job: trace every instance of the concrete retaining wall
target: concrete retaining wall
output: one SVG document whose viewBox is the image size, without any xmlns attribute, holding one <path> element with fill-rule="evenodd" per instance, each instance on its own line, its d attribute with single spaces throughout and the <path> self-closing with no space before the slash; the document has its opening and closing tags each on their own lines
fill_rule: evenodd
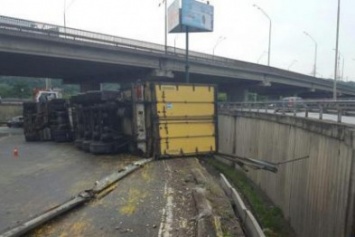
<svg viewBox="0 0 355 237">
<path fill-rule="evenodd" d="M 219 150 L 223 153 L 234 154 L 238 156 L 263 160 L 275 163 L 309 155 L 308 159 L 298 161 L 278 166 L 280 170 L 276 174 L 261 170 L 250 170 L 247 174 L 271 199 L 274 203 L 282 209 L 285 216 L 290 222 L 298 235 L 304 237 L 310 236 L 315 237 L 351 236 L 353 233 L 354 195 L 354 143 L 355 137 L 354 128 L 345 125 L 315 120 L 291 117 L 279 115 L 238 112 L 231 114 L 219 115 Z"/>
<path fill-rule="evenodd" d="M 4 123 L 5 122 L 9 119 L 15 116 L 22 115 L 22 104 L 0 104 L 0 123 Z"/>
</svg>

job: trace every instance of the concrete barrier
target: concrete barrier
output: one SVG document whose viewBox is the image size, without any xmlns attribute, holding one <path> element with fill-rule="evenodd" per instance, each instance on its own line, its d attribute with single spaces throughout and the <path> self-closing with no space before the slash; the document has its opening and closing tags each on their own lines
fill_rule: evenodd
<svg viewBox="0 0 355 237">
<path fill-rule="evenodd" d="M 232 198 L 232 187 L 228 181 L 223 174 L 219 174 L 221 175 L 221 181 L 222 187 L 225 192 L 229 198 Z"/>
<path fill-rule="evenodd" d="M 355 127 L 342 123 L 285 116 L 278 114 L 268 114 L 240 112 L 235 112 L 228 114 L 220 114 L 218 119 L 219 143 L 219 152 L 248 158 L 261 160 L 275 164 L 279 164 L 277 173 L 272 173 L 268 171 L 250 169 L 244 174 L 270 198 L 274 205 L 280 208 L 298 236 L 326 237 L 341 236 L 352 236 L 355 232 L 354 226 L 355 220 Z M 308 157 L 305 159 L 297 160 L 301 157 Z"/>
<path fill-rule="evenodd" d="M 240 213 L 240 217 L 245 224 L 246 221 L 246 217 L 247 219 L 246 213 L 247 209 L 243 201 L 237 191 L 233 188 L 232 189 L 232 198 L 233 202 L 235 205 L 238 213 Z"/>
<path fill-rule="evenodd" d="M 244 224 L 246 231 L 248 235 L 248 236 L 253 237 L 265 237 L 265 235 L 252 213 L 248 210 L 245 210 L 245 220 Z"/>
<path fill-rule="evenodd" d="M 228 197 L 232 200 L 233 204 L 236 206 L 236 210 L 239 217 L 246 232 L 247 236 L 252 237 L 265 237 L 265 235 L 262 230 L 259 224 L 253 215 L 246 207 L 243 201 L 238 193 L 231 185 L 223 174 L 220 174 L 222 187 L 226 193 Z"/>
</svg>

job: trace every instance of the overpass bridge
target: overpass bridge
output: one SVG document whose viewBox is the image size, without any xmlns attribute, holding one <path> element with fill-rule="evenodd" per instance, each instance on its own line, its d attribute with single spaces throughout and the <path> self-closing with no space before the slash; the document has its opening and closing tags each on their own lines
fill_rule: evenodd
<svg viewBox="0 0 355 237">
<path fill-rule="evenodd" d="M 128 82 L 140 79 L 144 80 L 148 79 L 170 81 L 184 81 L 185 61 L 185 50 L 168 46 L 166 50 L 163 45 L 75 29 L 44 23 L 30 21 L 8 17 L 0 16 L 0 58 L 1 62 L 0 69 L 0 75 L 58 78 L 63 79 L 65 83 L 78 83 L 82 85 L 83 90 L 98 88 L 100 82 Z M 333 80 L 322 79 L 280 69 L 196 52 L 190 52 L 190 77 L 192 83 L 210 83 L 219 84 L 220 91 L 228 93 L 231 100 L 243 100 L 248 91 L 275 97 L 290 95 L 297 95 L 308 98 L 317 97 L 331 97 L 333 85 Z M 343 96 L 355 96 L 355 88 L 338 82 L 338 95 Z"/>
</svg>

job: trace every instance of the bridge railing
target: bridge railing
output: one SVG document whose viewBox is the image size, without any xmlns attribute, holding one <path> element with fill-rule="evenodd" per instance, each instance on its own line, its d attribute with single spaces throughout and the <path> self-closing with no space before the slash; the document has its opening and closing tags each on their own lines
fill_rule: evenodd
<svg viewBox="0 0 355 237">
<path fill-rule="evenodd" d="M 7 30 L 35 35 L 39 35 L 42 37 L 51 37 L 56 39 L 76 41 L 99 44 L 105 46 L 121 47 L 119 49 L 132 49 L 146 53 L 152 53 L 167 57 L 172 57 L 181 61 L 185 59 L 185 50 L 183 49 L 169 46 L 165 49 L 164 45 L 121 37 L 82 30 L 45 23 L 37 22 L 15 18 L 4 16 L 0 16 L 0 29 Z M 302 74 L 268 66 L 232 59 L 194 51 L 189 51 L 189 57 L 191 62 L 199 62 L 229 68 L 250 72 L 260 76 L 260 80 L 266 76 L 264 75 L 273 75 L 277 77 L 287 78 L 293 80 L 303 81 L 305 83 L 315 85 L 324 86 L 325 84 L 330 88 L 333 82 L 330 80 L 320 79 Z M 349 85 L 343 85 L 339 81 L 339 89 L 345 90 L 349 90 Z"/>
<path fill-rule="evenodd" d="M 228 112 L 239 111 L 259 113 L 270 113 L 279 114 L 287 116 L 303 117 L 307 118 L 309 117 L 313 118 L 317 118 L 321 120 L 333 120 L 339 122 L 339 123 L 349 121 L 343 121 L 344 116 L 349 117 L 355 117 L 355 100 L 307 100 L 303 101 L 295 101 L 291 102 L 279 101 L 255 102 L 227 102 L 219 103 L 218 106 L 219 112 Z M 355 123 L 355 120 L 351 123 Z"/>
<path fill-rule="evenodd" d="M 0 16 L 0 29 L 19 31 L 23 33 L 33 34 L 70 40 L 81 41 L 100 44 L 145 51 L 161 54 L 165 54 L 183 59 L 185 56 L 185 49 L 168 46 L 166 52 L 164 45 L 157 44 L 153 43 L 105 34 L 98 33 L 66 27 L 50 24 L 19 19 L 5 16 Z M 190 51 L 189 56 L 191 60 L 214 64 L 218 64 L 224 66 L 231 66 L 245 71 L 258 72 L 262 73 L 266 71 L 269 71 L 277 74 L 284 73 L 290 73 L 290 72 L 279 69 L 268 67 L 263 65 L 250 63 L 204 53 L 194 51 Z"/>
<path fill-rule="evenodd" d="M 165 49 L 164 45 L 157 44 L 143 41 L 130 39 L 111 35 L 98 33 L 61 26 L 45 23 L 37 22 L 26 20 L 3 16 L 0 16 L 0 29 L 12 30 L 32 34 L 41 34 L 42 36 L 46 36 L 72 40 L 82 41 L 101 44 L 131 48 L 163 54 L 165 53 Z M 192 51 L 189 52 L 191 57 L 197 57 L 201 59 L 204 59 L 230 63 L 236 60 L 213 56 L 206 54 Z M 168 46 L 167 49 L 167 53 L 181 55 L 185 53 L 184 49 Z"/>
</svg>

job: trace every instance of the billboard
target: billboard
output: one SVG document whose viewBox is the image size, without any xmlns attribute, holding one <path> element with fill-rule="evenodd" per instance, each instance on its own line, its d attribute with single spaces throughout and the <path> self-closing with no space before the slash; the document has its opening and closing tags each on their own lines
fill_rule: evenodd
<svg viewBox="0 0 355 237">
<path fill-rule="evenodd" d="M 176 0 L 168 7 L 168 29 L 170 33 L 176 33 L 185 32 L 187 27 L 189 28 L 189 32 L 213 32 L 213 17 L 214 9 L 211 5 L 193 0 Z M 180 6 L 180 2 L 182 3 Z"/>
<path fill-rule="evenodd" d="M 212 32 L 213 30 L 213 6 L 200 2 L 193 0 L 182 0 L 181 22 L 182 25 L 191 27 L 203 30 Z"/>
<path fill-rule="evenodd" d="M 180 0 L 176 0 L 169 6 L 168 11 L 168 31 L 170 32 L 174 32 L 179 28 L 180 22 Z"/>
</svg>

